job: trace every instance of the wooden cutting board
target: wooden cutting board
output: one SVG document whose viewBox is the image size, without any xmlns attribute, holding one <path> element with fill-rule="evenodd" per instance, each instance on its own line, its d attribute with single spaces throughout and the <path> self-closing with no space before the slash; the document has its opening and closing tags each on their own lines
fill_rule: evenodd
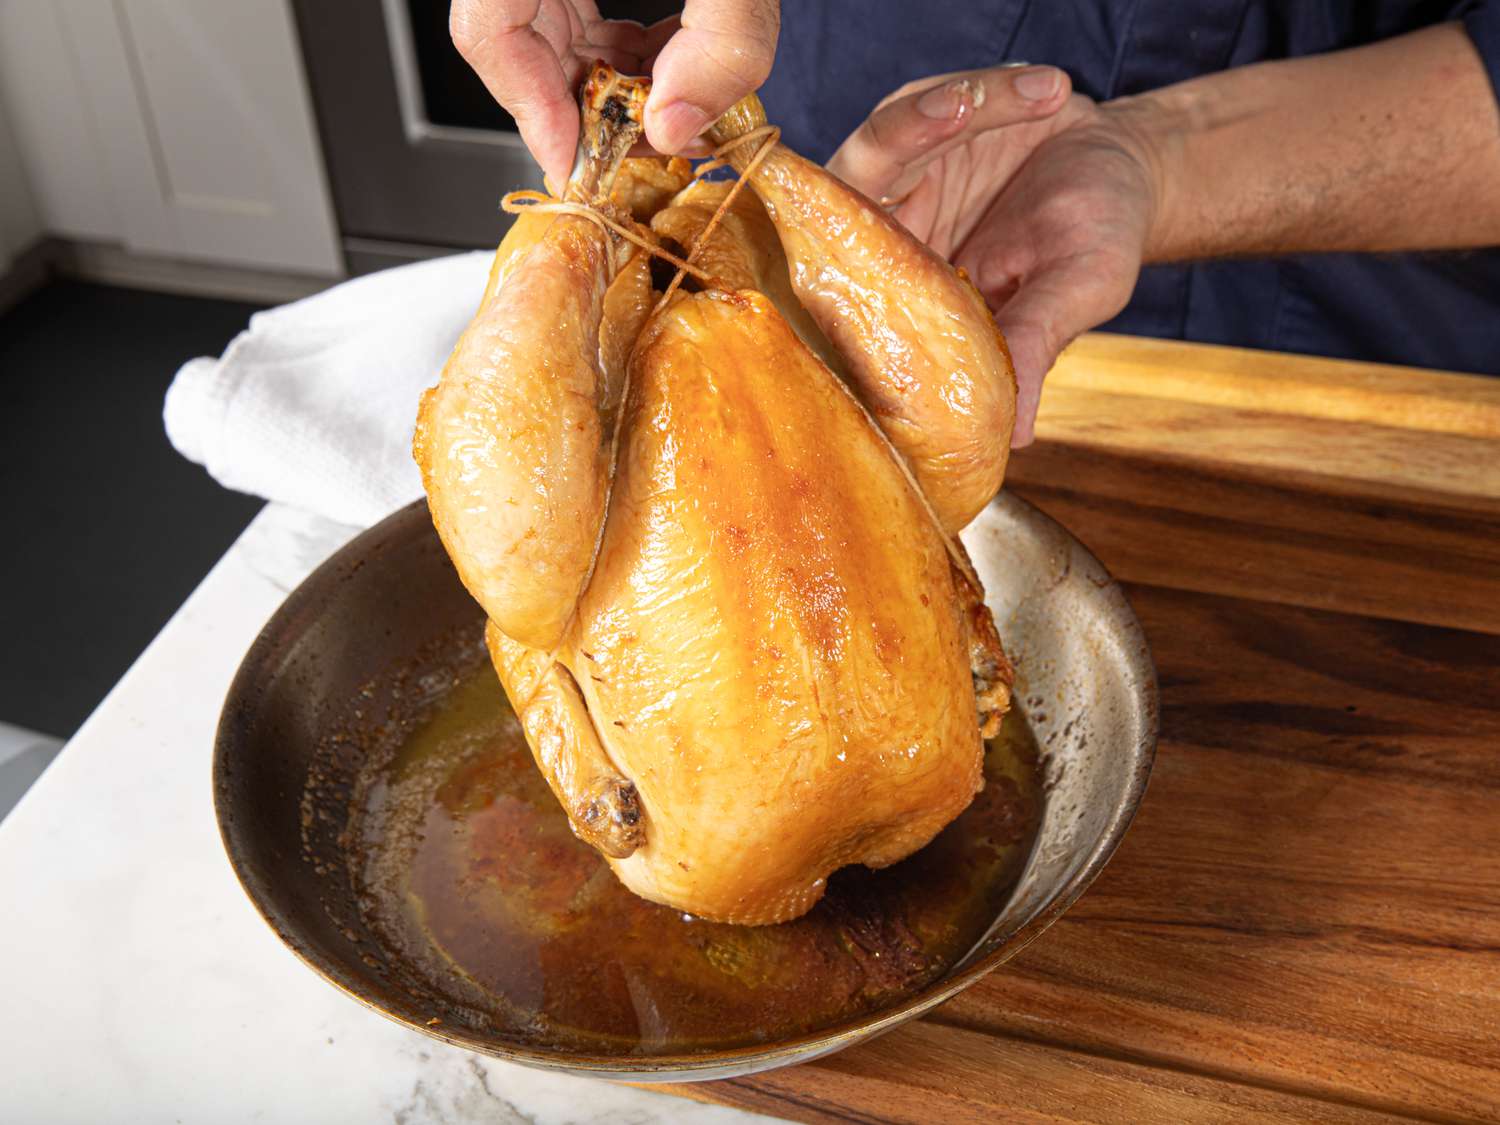
<svg viewBox="0 0 1500 1125">
<path fill-rule="evenodd" d="M 1095 334 L 1073 344 L 1048 382 L 1036 446 L 1014 457 L 1007 485 L 1065 523 L 1123 580 L 1153 647 L 1162 686 L 1162 737 L 1156 769 L 1139 816 L 1109 868 L 1076 906 L 1014 961 L 927 1017 L 871 1043 L 805 1066 L 672 1092 L 810 1122 L 1237 1121 L 1500 1120 L 1500 380 Z"/>
</svg>

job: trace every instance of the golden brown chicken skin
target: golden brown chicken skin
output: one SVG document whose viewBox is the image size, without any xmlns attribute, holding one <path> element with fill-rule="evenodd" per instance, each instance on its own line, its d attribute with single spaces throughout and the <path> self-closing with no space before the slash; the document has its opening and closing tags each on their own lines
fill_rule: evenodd
<svg viewBox="0 0 1500 1125">
<path fill-rule="evenodd" d="M 763 923 L 797 916 L 821 896 L 828 873 L 852 861 L 882 867 L 919 848 L 967 805 L 980 785 L 981 747 L 968 659 L 969 630 L 945 545 L 886 444 L 839 381 L 810 353 L 763 294 L 699 293 L 676 303 L 653 321 L 634 358 L 610 510 L 595 574 L 583 599 L 567 656 L 610 759 L 637 788 L 645 816 L 645 845 L 611 864 L 627 886 L 645 897 L 720 921 Z"/>
<path fill-rule="evenodd" d="M 1008 705 L 1011 674 L 974 573 L 950 533 L 999 486 L 1014 388 L 993 322 L 974 313 L 966 284 L 895 225 L 792 161 L 737 197 L 723 184 L 685 183 L 681 162 L 624 160 L 647 87 L 597 66 L 587 88 L 581 158 L 567 194 L 635 229 L 630 241 L 574 214 L 523 214 L 500 249 L 481 310 L 422 408 L 415 445 L 436 525 L 463 579 L 490 616 L 486 642 L 538 764 L 578 835 L 605 855 L 621 881 L 641 896 L 713 920 L 759 925 L 798 917 L 822 896 L 829 873 L 846 864 L 888 865 L 919 849 L 967 806 L 982 783 L 982 744 Z M 666 302 L 648 247 L 694 253 L 695 275 Z M 909 285 L 936 286 L 896 315 Z M 788 217 L 799 207 L 808 229 L 788 235 Z M 1005 431 L 979 440 L 986 418 Z M 875 245 L 849 248 L 849 231 Z"/>
<path fill-rule="evenodd" d="M 956 533 L 994 497 L 1003 480 L 1014 422 L 1016 385 L 1009 352 L 981 295 L 955 268 L 914 237 L 880 207 L 829 173 L 777 142 L 751 174 L 751 182 L 774 223 L 791 268 L 792 285 L 799 299 L 837 350 L 852 386 L 908 462 L 946 530 Z M 729 142 L 767 124 L 760 102 L 752 94 L 730 110 L 710 132 L 716 142 Z M 730 151 L 727 159 L 744 171 L 762 144 L 755 140 Z"/>
<path fill-rule="evenodd" d="M 586 581 L 601 528 L 609 483 L 611 362 L 620 367 L 629 350 L 605 337 L 609 355 L 601 354 L 601 327 L 610 286 L 637 249 L 584 216 L 523 216 L 499 250 L 485 302 L 455 348 L 437 386 L 423 396 L 413 443 L 436 528 L 468 589 L 505 634 L 531 647 L 548 650 L 559 642 Z M 584 150 L 564 198 L 608 210 L 608 198 L 626 154 L 639 133 L 646 86 L 597 71 L 586 90 Z M 639 326 L 646 310 L 627 293 L 621 300 Z M 626 279 L 639 289 L 644 262 Z"/>
</svg>

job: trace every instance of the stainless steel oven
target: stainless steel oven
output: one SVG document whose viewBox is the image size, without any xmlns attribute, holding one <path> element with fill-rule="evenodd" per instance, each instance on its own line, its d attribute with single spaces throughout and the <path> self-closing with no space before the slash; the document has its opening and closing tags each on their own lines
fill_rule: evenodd
<svg viewBox="0 0 1500 1125">
<path fill-rule="evenodd" d="M 494 101 L 449 41 L 447 0 L 292 0 L 346 257 L 353 273 L 460 249 L 494 245 L 510 220 L 497 206 L 503 193 L 517 187 L 540 187 L 540 174 L 520 140 L 510 117 Z M 650 22 L 682 8 L 671 0 L 603 1 L 598 8 L 608 18 L 630 18 Z"/>
</svg>

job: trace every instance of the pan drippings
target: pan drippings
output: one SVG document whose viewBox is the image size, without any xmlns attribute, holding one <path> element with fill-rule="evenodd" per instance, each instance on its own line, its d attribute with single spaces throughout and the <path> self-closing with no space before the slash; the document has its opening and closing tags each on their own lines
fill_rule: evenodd
<svg viewBox="0 0 1500 1125">
<path fill-rule="evenodd" d="M 651 1054 L 705 1050 L 786 1039 L 889 1006 L 934 980 L 975 944 L 1004 904 L 1029 852 L 1040 810 L 1035 746 L 1020 712 L 1013 712 L 985 756 L 986 785 L 971 807 L 927 848 L 883 872 L 853 866 L 835 873 L 824 900 L 803 918 L 775 926 L 739 927 L 705 922 L 638 898 L 619 883 L 597 852 L 578 841 L 536 767 L 491 669 L 482 666 L 460 676 L 417 725 L 374 784 L 366 786 L 353 815 L 355 877 L 366 922 L 430 993 L 492 1033 L 601 1054 Z"/>
</svg>

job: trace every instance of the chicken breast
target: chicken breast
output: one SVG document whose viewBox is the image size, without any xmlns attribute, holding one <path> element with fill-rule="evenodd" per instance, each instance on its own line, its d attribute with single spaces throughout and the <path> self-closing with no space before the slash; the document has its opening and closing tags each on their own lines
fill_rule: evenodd
<svg viewBox="0 0 1500 1125">
<path fill-rule="evenodd" d="M 657 317 L 635 354 L 610 513 L 594 577 L 583 599 L 568 658 L 609 758 L 641 794 L 645 845 L 611 864 L 628 887 L 645 897 L 717 920 L 757 924 L 797 916 L 821 896 L 828 873 L 852 861 L 883 867 L 923 845 L 967 805 L 980 785 L 982 752 L 968 658 L 968 634 L 947 548 L 889 449 L 839 382 L 809 351 L 763 294 L 694 294 Z"/>
</svg>

